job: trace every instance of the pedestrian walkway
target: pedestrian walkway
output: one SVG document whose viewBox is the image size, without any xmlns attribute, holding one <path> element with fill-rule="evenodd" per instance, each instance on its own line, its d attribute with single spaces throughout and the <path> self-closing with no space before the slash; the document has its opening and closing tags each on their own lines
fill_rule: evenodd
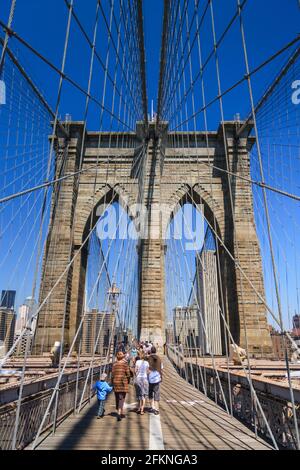
<svg viewBox="0 0 300 470">
<path fill-rule="evenodd" d="M 43 435 L 37 450 L 204 450 L 253 450 L 272 449 L 269 445 L 260 439 L 256 439 L 254 433 L 234 418 L 230 417 L 219 407 L 179 376 L 168 360 L 164 359 L 164 378 L 161 390 L 161 409 L 159 417 L 148 413 L 143 416 L 136 414 L 134 410 L 136 405 L 134 389 L 131 385 L 127 400 L 126 418 L 119 423 L 116 419 L 113 394 L 109 398 L 106 405 L 106 415 L 104 419 L 96 420 L 97 404 L 96 399 L 78 415 L 72 415 L 59 426 L 55 435 Z"/>
</svg>

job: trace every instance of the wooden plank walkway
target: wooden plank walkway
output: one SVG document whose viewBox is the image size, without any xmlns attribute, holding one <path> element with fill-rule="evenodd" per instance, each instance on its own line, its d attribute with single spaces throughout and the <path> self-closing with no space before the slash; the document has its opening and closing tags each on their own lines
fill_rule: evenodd
<svg viewBox="0 0 300 470">
<path fill-rule="evenodd" d="M 230 417 L 214 403 L 180 377 L 167 359 L 164 359 L 164 378 L 161 389 L 161 408 L 159 417 L 148 413 L 143 416 L 137 415 L 134 411 L 136 401 L 134 389 L 131 385 L 127 399 L 127 409 L 126 418 L 119 423 L 116 419 L 113 395 L 108 400 L 106 406 L 106 415 L 104 419 L 96 420 L 97 404 L 96 399 L 77 416 L 72 415 L 59 426 L 55 435 L 49 435 L 45 434 L 42 438 L 37 450 L 152 450 L 160 449 L 171 450 L 255 450 L 272 449 L 269 445 L 260 439 L 256 439 L 254 433 L 234 418 Z"/>
</svg>

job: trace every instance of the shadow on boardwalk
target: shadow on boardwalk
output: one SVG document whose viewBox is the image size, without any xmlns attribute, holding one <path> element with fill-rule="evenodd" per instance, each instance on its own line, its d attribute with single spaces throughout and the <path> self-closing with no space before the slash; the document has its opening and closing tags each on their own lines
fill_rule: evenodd
<svg viewBox="0 0 300 470">
<path fill-rule="evenodd" d="M 229 416 L 213 402 L 207 398 L 178 375 L 167 359 L 164 360 L 164 375 L 161 393 L 161 403 L 160 422 L 165 450 L 249 450 L 270 449 L 271 447 L 263 441 L 255 437 L 254 433 L 234 418 Z M 110 396 L 106 404 L 106 416 L 102 419 L 96 420 L 97 408 L 97 403 L 95 399 L 78 415 L 72 415 L 59 426 L 55 435 L 43 435 L 38 450 L 149 450 L 150 434 L 152 433 L 150 415 L 146 413 L 142 416 L 136 414 L 133 410 L 135 401 L 134 389 L 131 385 L 127 400 L 127 408 L 126 418 L 119 423 L 116 419 L 114 397 Z"/>
</svg>

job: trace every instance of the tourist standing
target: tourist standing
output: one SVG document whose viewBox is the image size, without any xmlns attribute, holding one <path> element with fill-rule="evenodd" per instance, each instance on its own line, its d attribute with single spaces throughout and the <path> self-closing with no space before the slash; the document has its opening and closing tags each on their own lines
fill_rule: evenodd
<svg viewBox="0 0 300 470">
<path fill-rule="evenodd" d="M 162 362 L 160 358 L 157 354 L 157 349 L 153 346 L 151 350 L 151 353 L 148 359 L 150 372 L 148 377 L 149 383 L 149 398 L 151 402 L 151 409 L 150 411 L 157 415 L 159 414 L 160 390 L 160 386 L 162 379 L 162 372 L 163 366 Z"/>
<path fill-rule="evenodd" d="M 125 418 L 124 412 L 124 408 L 126 396 L 128 392 L 130 377 L 130 370 L 128 364 L 124 359 L 124 353 L 118 351 L 117 356 L 117 361 L 113 364 L 112 371 L 112 381 L 114 389 L 116 402 L 117 418 L 119 422 L 123 418 Z"/>
</svg>

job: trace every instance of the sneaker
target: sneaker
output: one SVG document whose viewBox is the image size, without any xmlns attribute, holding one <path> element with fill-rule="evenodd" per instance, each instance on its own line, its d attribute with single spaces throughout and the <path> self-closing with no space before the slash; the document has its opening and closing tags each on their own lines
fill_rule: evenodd
<svg viewBox="0 0 300 470">
<path fill-rule="evenodd" d="M 117 416 L 117 420 L 119 423 L 122 419 L 120 415 Z"/>
<path fill-rule="evenodd" d="M 154 415 L 156 415 L 156 416 L 160 414 L 158 410 L 154 410 Z"/>
</svg>

